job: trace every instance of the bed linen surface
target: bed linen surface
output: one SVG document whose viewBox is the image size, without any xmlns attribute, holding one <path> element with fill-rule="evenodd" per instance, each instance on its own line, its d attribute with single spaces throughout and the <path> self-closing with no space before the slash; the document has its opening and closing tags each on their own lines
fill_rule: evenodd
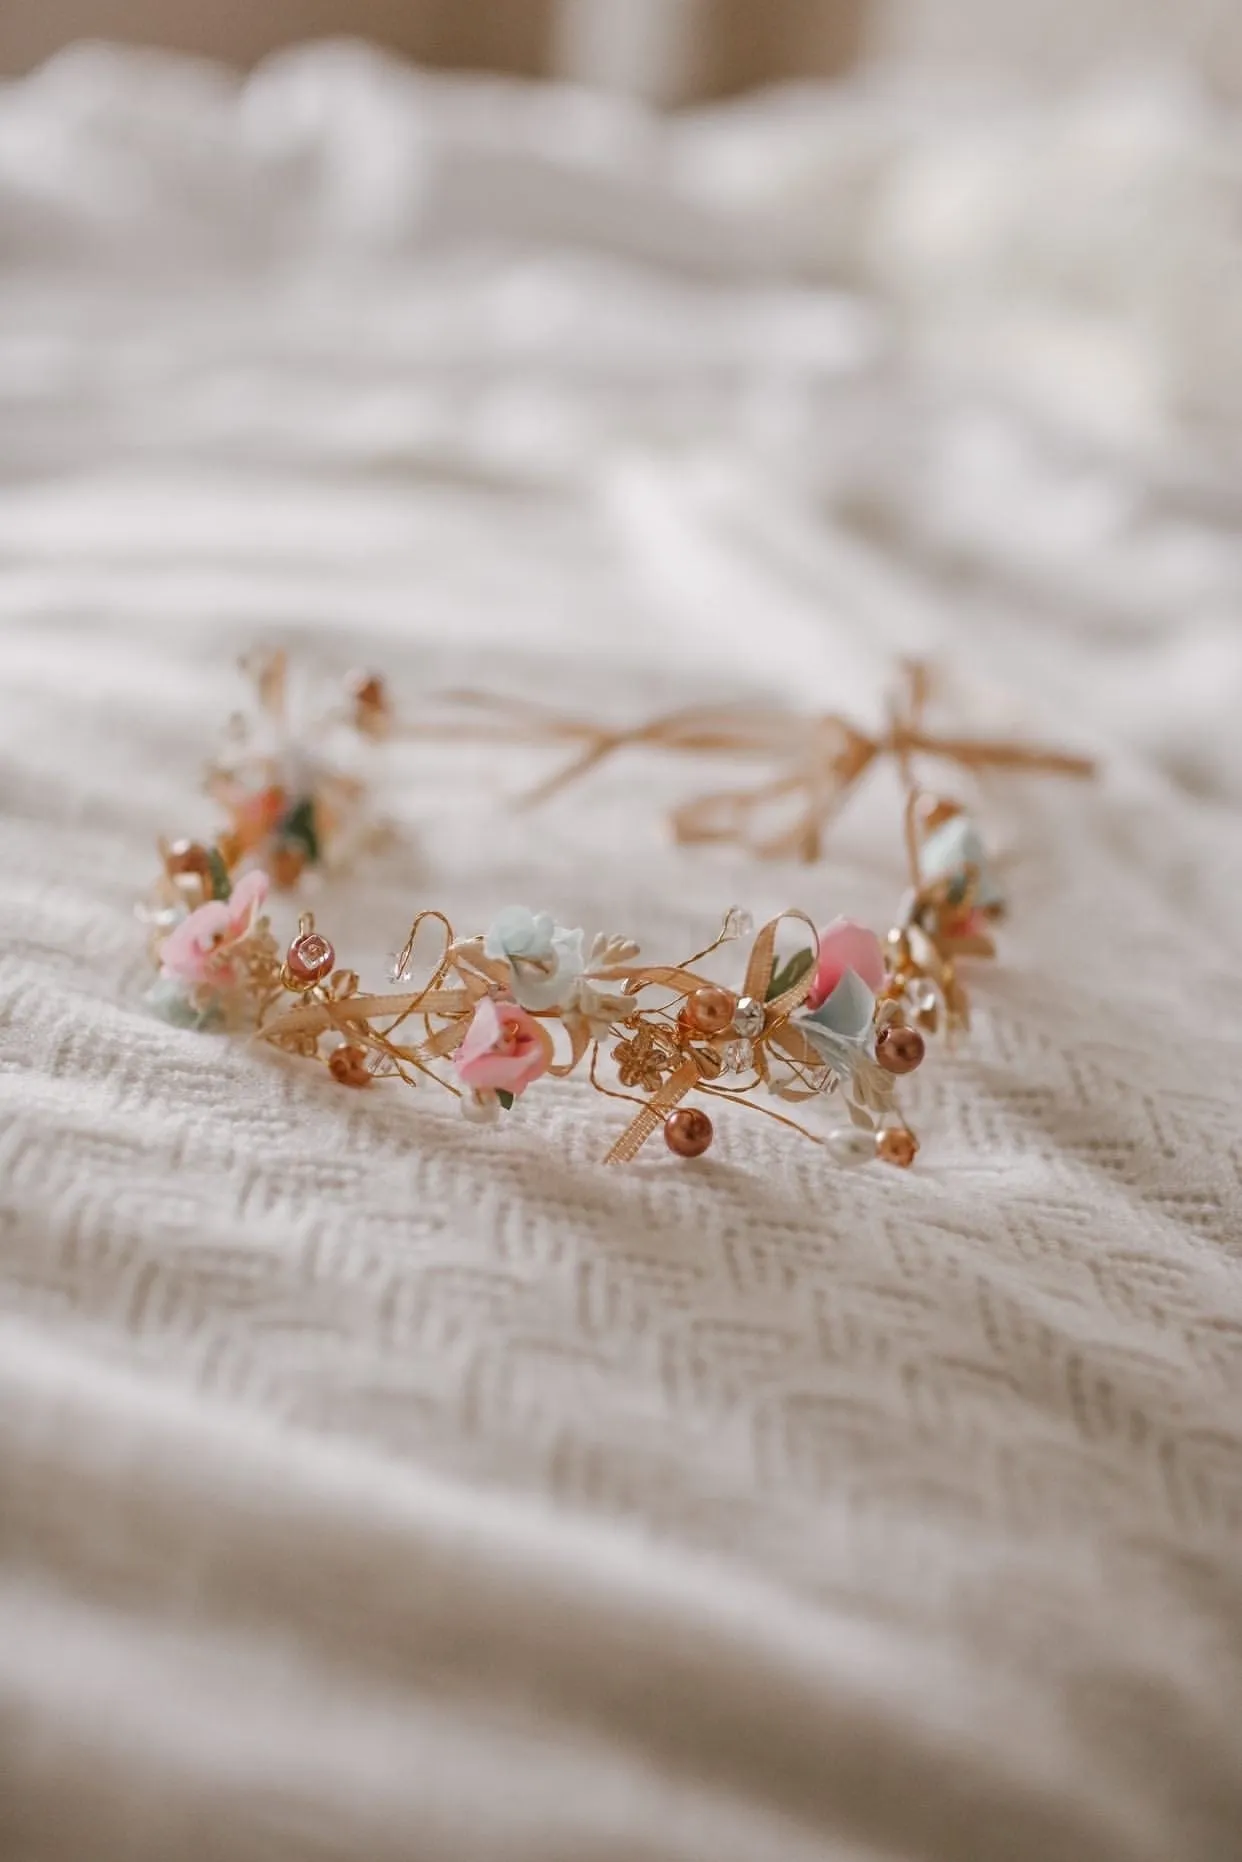
<svg viewBox="0 0 1242 1862">
<path fill-rule="evenodd" d="M 1242 997 L 1237 265 L 1238 129 L 1191 95 L 1148 89 L 1065 98 L 933 93 L 870 80 L 662 123 L 583 95 L 424 78 L 353 47 L 313 47 L 239 79 L 179 61 L 86 48 L 0 93 L 0 1844 L 10 1862 L 253 1862 L 267 1858 L 676 1862 L 1223 1862 L 1242 1853 Z M 620 1109 L 565 1081 L 491 1136 L 426 1095 L 364 1094 L 147 1018 L 133 900 L 150 878 L 155 836 L 208 827 L 196 776 L 254 641 L 283 642 L 313 679 L 374 663 L 401 700 L 470 681 L 624 720 L 702 697 L 773 699 L 876 719 L 901 654 L 934 658 L 960 719 L 1055 737 L 1101 758 L 1097 783 L 992 785 L 982 806 L 1004 841 L 1013 911 L 969 1047 L 919 1076 L 920 1169 L 834 1173 L 812 1147 L 737 1111 L 702 1165 L 600 1170 Z M 901 883 L 892 786 L 879 777 L 852 803 L 817 869 L 669 846 L 661 810 L 732 771 L 634 755 L 527 814 L 507 801 L 549 767 L 545 750 L 398 744 L 380 780 L 389 852 L 317 906 L 337 945 L 378 976 L 422 903 L 473 929 L 513 899 L 673 954 L 704 944 L 728 905 L 884 917 Z"/>
</svg>

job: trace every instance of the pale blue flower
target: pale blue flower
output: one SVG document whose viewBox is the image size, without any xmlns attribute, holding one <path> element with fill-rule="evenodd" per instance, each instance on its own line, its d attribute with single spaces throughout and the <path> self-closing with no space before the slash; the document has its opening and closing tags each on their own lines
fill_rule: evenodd
<svg viewBox="0 0 1242 1862">
<path fill-rule="evenodd" d="M 534 913 L 521 906 L 508 906 L 500 912 L 486 934 L 483 947 L 487 957 L 509 961 L 516 1000 L 526 1009 L 547 1010 L 562 1006 L 585 967 L 584 934 L 580 928 L 570 929 L 557 925 L 549 913 Z"/>
<path fill-rule="evenodd" d="M 145 992 L 145 1002 L 153 1014 L 173 1026 L 197 1031 L 214 1032 L 224 1026 L 218 1005 L 210 1004 L 200 1007 L 178 979 L 158 977 Z"/>
<path fill-rule="evenodd" d="M 929 835 L 920 852 L 920 867 L 926 880 L 961 878 L 963 894 L 966 868 L 973 867 L 979 874 L 974 903 L 983 909 L 998 906 L 1003 903 L 1003 896 L 991 874 L 985 845 L 977 827 L 965 813 L 952 816 Z"/>
<path fill-rule="evenodd" d="M 846 969 L 830 995 L 816 1010 L 798 1015 L 796 1025 L 810 1042 L 825 1065 L 842 1079 L 851 1078 L 860 1057 L 870 1056 L 873 1051 L 873 1026 L 875 995 L 854 969 Z"/>
<path fill-rule="evenodd" d="M 556 925 L 549 913 L 533 913 L 527 908 L 514 905 L 502 909 L 485 935 L 484 953 L 495 960 L 515 957 L 543 960 L 552 957 Z"/>
</svg>

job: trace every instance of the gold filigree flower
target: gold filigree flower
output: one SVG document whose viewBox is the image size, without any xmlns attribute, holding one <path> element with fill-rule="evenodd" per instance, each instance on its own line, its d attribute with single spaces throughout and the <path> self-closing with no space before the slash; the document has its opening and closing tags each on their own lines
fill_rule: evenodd
<svg viewBox="0 0 1242 1862">
<path fill-rule="evenodd" d="M 621 1086 L 653 1092 L 658 1089 L 675 1062 L 667 1044 L 646 1024 L 640 1024 L 632 1036 L 619 1042 L 612 1052 Z"/>
</svg>

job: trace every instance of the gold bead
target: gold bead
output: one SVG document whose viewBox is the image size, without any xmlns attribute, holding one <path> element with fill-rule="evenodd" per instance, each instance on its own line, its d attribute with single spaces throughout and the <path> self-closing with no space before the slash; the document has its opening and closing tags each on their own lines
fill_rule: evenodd
<svg viewBox="0 0 1242 1862">
<path fill-rule="evenodd" d="M 342 1084 L 353 1087 L 365 1087 L 371 1084 L 372 1076 L 367 1060 L 367 1053 L 361 1046 L 346 1044 L 335 1049 L 328 1058 L 329 1070 L 335 1080 Z"/>
<path fill-rule="evenodd" d="M 881 1030 L 876 1043 L 876 1058 L 882 1068 L 895 1076 L 913 1072 L 921 1063 L 925 1054 L 925 1042 L 918 1030 L 896 1023 Z"/>
<path fill-rule="evenodd" d="M 914 1134 L 905 1128 L 891 1127 L 882 1130 L 876 1134 L 876 1154 L 880 1161 L 901 1168 L 908 1168 L 914 1163 L 919 1147 Z"/>
<path fill-rule="evenodd" d="M 736 1006 L 736 998 L 729 990 L 711 985 L 697 988 L 688 998 L 686 1010 L 690 1023 L 701 1035 L 714 1036 L 724 1033 L 731 1027 Z"/>
<path fill-rule="evenodd" d="M 714 1139 L 714 1128 L 710 1116 L 699 1108 L 683 1107 L 669 1113 L 664 1125 L 665 1142 L 674 1154 L 684 1158 L 698 1157 L 707 1151 Z"/>
</svg>

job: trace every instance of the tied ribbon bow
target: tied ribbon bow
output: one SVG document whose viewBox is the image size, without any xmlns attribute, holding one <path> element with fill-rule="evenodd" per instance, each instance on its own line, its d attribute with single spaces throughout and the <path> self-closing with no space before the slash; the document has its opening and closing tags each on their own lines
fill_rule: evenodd
<svg viewBox="0 0 1242 1862">
<path fill-rule="evenodd" d="M 679 844 L 734 840 L 762 857 L 814 861 L 821 857 L 824 833 L 858 783 L 877 762 L 893 757 L 909 786 L 914 756 L 928 756 L 974 772 L 990 769 L 1089 777 L 1095 772 L 1092 760 L 1051 748 L 1012 740 L 936 733 L 923 722 L 931 686 L 927 667 L 910 661 L 884 727 L 878 734 L 867 733 L 839 713 L 802 718 L 779 709 L 741 706 L 693 707 L 665 714 L 633 727 L 612 727 L 536 704 L 467 690 L 445 694 L 445 702 L 456 709 L 452 717 L 417 727 L 417 734 L 502 743 L 544 743 L 568 746 L 573 753 L 562 767 L 519 799 L 521 807 L 539 804 L 627 747 L 648 746 L 680 753 L 776 757 L 786 764 L 782 772 L 751 786 L 704 793 L 672 810 L 669 823 Z M 765 823 L 784 810 L 787 818 L 775 830 Z"/>
</svg>

